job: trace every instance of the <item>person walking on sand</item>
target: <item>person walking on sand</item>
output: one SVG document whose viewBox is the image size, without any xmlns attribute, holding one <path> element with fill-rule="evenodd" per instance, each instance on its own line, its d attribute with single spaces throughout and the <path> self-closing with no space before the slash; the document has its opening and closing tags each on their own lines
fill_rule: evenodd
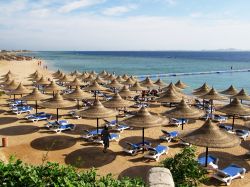
<svg viewBox="0 0 250 187">
<path fill-rule="evenodd" d="M 101 140 L 103 141 L 104 147 L 103 152 L 106 153 L 109 146 L 109 139 L 111 138 L 108 128 L 108 126 L 106 125 L 101 133 Z"/>
</svg>

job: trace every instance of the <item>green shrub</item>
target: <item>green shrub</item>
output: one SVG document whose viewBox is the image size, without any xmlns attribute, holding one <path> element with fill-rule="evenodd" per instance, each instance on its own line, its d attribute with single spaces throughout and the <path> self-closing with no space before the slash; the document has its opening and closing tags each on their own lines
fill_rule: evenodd
<svg viewBox="0 0 250 187">
<path fill-rule="evenodd" d="M 192 147 L 185 147 L 181 152 L 177 154 L 172 158 L 168 158 L 162 161 L 161 163 L 164 167 L 168 168 L 171 172 L 176 186 L 179 187 L 187 187 L 198 186 L 202 181 L 203 183 L 206 179 L 206 170 L 200 166 L 197 160 L 195 155 L 196 149 L 193 145 Z"/>
<path fill-rule="evenodd" d="M 37 166 L 25 164 L 21 160 L 11 157 L 8 164 L 0 161 L 0 182 L 1 186 L 5 186 L 12 187 L 10 186 L 21 187 L 42 187 L 46 186 L 53 187 L 72 187 L 79 186 L 90 187 L 134 187 L 145 186 L 142 180 L 138 179 L 124 178 L 120 180 L 113 178 L 111 174 L 101 177 L 98 176 L 95 169 L 92 169 L 82 172 L 77 171 L 75 167 L 69 166 L 59 165 L 58 163 L 54 163 L 48 162 L 44 164 Z"/>
</svg>

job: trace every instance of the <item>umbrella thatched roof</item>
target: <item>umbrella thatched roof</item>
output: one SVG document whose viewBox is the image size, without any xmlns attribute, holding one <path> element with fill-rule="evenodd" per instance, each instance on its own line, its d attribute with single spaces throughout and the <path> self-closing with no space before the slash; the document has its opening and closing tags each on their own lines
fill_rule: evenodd
<svg viewBox="0 0 250 187">
<path fill-rule="evenodd" d="M 135 115 L 123 121 L 127 124 L 134 127 L 147 128 L 155 127 L 165 125 L 166 123 L 166 118 L 163 117 L 158 115 L 154 115 L 149 112 L 148 111 L 145 107 L 142 107 Z"/>
<path fill-rule="evenodd" d="M 130 90 L 133 91 L 138 91 L 149 90 L 145 87 L 142 87 L 139 82 L 135 82 L 133 86 L 130 87 Z"/>
<path fill-rule="evenodd" d="M 112 88 L 117 88 L 118 89 L 122 87 L 123 87 L 123 85 L 119 83 L 116 79 L 113 79 L 110 84 L 107 85 Z"/>
<path fill-rule="evenodd" d="M 7 79 L 2 82 L 1 81 L 1 85 L 7 85 L 11 83 L 14 79 L 8 77 Z"/>
<path fill-rule="evenodd" d="M 124 82 L 122 83 L 126 85 L 131 85 L 135 83 L 135 81 L 133 81 L 130 77 Z"/>
<path fill-rule="evenodd" d="M 116 78 L 116 80 L 120 83 L 121 83 L 125 81 L 126 80 L 121 77 L 123 76 L 118 75 Z"/>
<path fill-rule="evenodd" d="M 240 144 L 241 142 L 239 138 L 235 135 L 229 133 L 224 130 L 220 129 L 217 125 L 212 123 L 210 119 L 208 119 L 204 124 L 204 125 L 197 129 L 188 133 L 187 132 L 180 135 L 180 137 L 183 141 L 199 146 L 203 147 L 216 148 L 228 148 L 236 146 Z"/>
<path fill-rule="evenodd" d="M 68 75 L 64 75 L 63 78 L 59 79 L 60 82 L 71 82 L 72 81 L 72 77 Z"/>
<path fill-rule="evenodd" d="M 186 89 L 184 88 L 189 87 L 187 85 L 180 80 L 178 80 L 175 84 L 175 86 L 181 89 Z"/>
<path fill-rule="evenodd" d="M 129 90 L 128 86 L 123 86 L 123 88 L 119 91 L 119 95 L 122 97 L 133 97 L 139 94 L 135 93 L 137 92 L 131 91 Z"/>
<path fill-rule="evenodd" d="M 62 87 L 56 84 L 55 81 L 51 81 L 51 83 L 46 87 L 44 89 L 45 92 L 52 92 L 64 90 L 65 88 Z"/>
<path fill-rule="evenodd" d="M 16 89 L 12 90 L 7 94 L 12 95 L 16 94 L 15 95 L 23 94 L 27 94 L 31 92 L 31 91 L 26 88 L 26 86 L 25 88 L 21 82 Z"/>
<path fill-rule="evenodd" d="M 88 108 L 89 109 L 81 110 L 77 111 L 77 114 L 82 117 L 86 118 L 90 118 L 90 119 L 94 118 L 98 118 L 103 119 L 101 118 L 106 118 L 110 117 L 115 116 L 118 114 L 115 110 L 104 107 L 102 103 L 101 103 L 98 99 L 94 101 L 93 105 Z"/>
<path fill-rule="evenodd" d="M 14 80 L 13 81 L 12 80 L 10 84 L 9 82 L 9 84 L 4 86 L 4 89 L 7 90 L 15 90 L 19 85 L 19 83 Z"/>
<path fill-rule="evenodd" d="M 116 77 L 114 74 L 110 74 L 107 78 L 106 76 L 105 79 L 111 81 L 117 78 Z"/>
<path fill-rule="evenodd" d="M 206 86 L 203 86 L 199 89 L 194 91 L 193 94 L 194 95 L 204 95 L 208 93 L 211 89 L 204 84 Z"/>
<path fill-rule="evenodd" d="M 198 118 L 204 115 L 205 114 L 204 111 L 198 109 L 190 106 L 182 99 L 180 103 L 177 106 L 177 107 L 171 110 L 165 112 L 164 115 L 171 118 L 184 118 L 193 119 Z"/>
<path fill-rule="evenodd" d="M 38 85 L 49 85 L 50 83 L 51 82 L 47 80 L 49 79 L 47 79 L 43 76 L 35 83 Z"/>
<path fill-rule="evenodd" d="M 76 103 L 70 101 L 64 100 L 62 96 L 58 93 L 56 93 L 56 95 L 52 98 L 40 104 L 41 107 L 48 108 L 57 109 L 61 108 L 65 108 L 72 107 L 76 105 Z"/>
<path fill-rule="evenodd" d="M 240 103 L 238 99 L 236 98 L 234 98 L 232 102 L 227 105 L 224 106 L 217 109 L 219 111 L 226 114 L 231 115 L 250 115 L 250 108 L 246 107 Z"/>
<path fill-rule="evenodd" d="M 230 95 L 235 95 L 239 92 L 238 91 L 232 84 L 230 87 L 225 90 L 220 92 L 221 94 Z"/>
<path fill-rule="evenodd" d="M 39 88 L 34 88 L 32 92 L 33 93 L 29 93 L 31 94 L 25 96 L 21 98 L 21 100 L 32 101 L 36 101 L 45 100 L 49 98 L 49 96 L 41 93 L 38 89 Z"/>
<path fill-rule="evenodd" d="M 160 98 L 157 98 L 156 101 L 160 102 L 164 103 L 162 102 L 172 103 L 176 103 L 181 101 L 183 97 L 183 94 L 181 94 L 178 92 L 174 91 L 173 87 L 172 89 L 169 89 L 160 96 Z"/>
<path fill-rule="evenodd" d="M 102 91 L 107 90 L 107 88 L 102 86 L 95 81 L 89 86 L 84 88 L 84 90 L 89 91 Z"/>
<path fill-rule="evenodd" d="M 77 77 L 81 75 L 81 73 L 76 70 L 69 75 L 74 76 L 76 76 Z"/>
<path fill-rule="evenodd" d="M 166 87 L 168 85 L 160 79 L 158 79 L 154 84 L 161 88 Z"/>
<path fill-rule="evenodd" d="M 99 76 L 103 77 L 107 75 L 107 73 L 104 69 L 103 71 L 99 73 Z"/>
<path fill-rule="evenodd" d="M 120 95 L 117 93 L 115 93 L 113 97 L 108 101 L 107 101 L 104 103 L 103 104 L 105 107 L 110 108 L 122 108 L 131 106 L 135 103 L 134 102 L 122 99 Z"/>
<path fill-rule="evenodd" d="M 13 77 L 16 75 L 14 74 L 9 70 L 6 74 L 5 74 L 0 77 L 5 77 L 9 75 Z"/>
<path fill-rule="evenodd" d="M 76 78 L 72 81 L 65 84 L 68 86 L 79 86 L 84 85 L 83 81 L 82 83 L 78 78 Z"/>
<path fill-rule="evenodd" d="M 126 74 L 125 74 L 121 76 L 123 77 L 122 78 L 125 80 L 126 80 L 130 77 Z"/>
<path fill-rule="evenodd" d="M 58 69 L 57 71 L 52 74 L 52 76 L 56 77 L 57 76 L 62 72 Z"/>
<path fill-rule="evenodd" d="M 148 77 L 143 81 L 139 83 L 141 84 L 141 85 L 148 88 L 154 88 L 159 86 L 155 85 L 153 81 Z"/>
<path fill-rule="evenodd" d="M 102 84 L 106 83 L 106 81 L 104 80 L 98 75 L 95 80 L 97 83 Z"/>
<path fill-rule="evenodd" d="M 91 74 L 90 73 L 88 77 L 83 80 L 86 82 L 93 82 L 95 80 L 95 76 Z"/>
<path fill-rule="evenodd" d="M 194 92 L 198 91 L 205 88 L 208 90 L 210 90 L 211 89 L 206 82 L 200 87 L 195 89 L 194 88 Z"/>
<path fill-rule="evenodd" d="M 161 90 L 166 91 L 169 89 L 174 89 L 174 91 L 179 92 L 183 91 L 181 89 L 177 87 L 171 82 L 168 86 L 163 88 L 163 89 Z"/>
<path fill-rule="evenodd" d="M 213 88 L 209 91 L 209 92 L 203 95 L 199 96 L 199 97 L 203 99 L 214 100 L 223 100 L 228 99 L 226 97 L 222 96 Z"/>
<path fill-rule="evenodd" d="M 71 93 L 70 93 L 62 96 L 65 98 L 70 99 L 75 99 L 79 100 L 84 99 L 88 99 L 92 97 L 93 96 L 89 93 L 83 91 L 83 89 L 82 91 L 78 85 L 75 90 Z"/>
<path fill-rule="evenodd" d="M 89 77 L 89 74 L 87 72 L 83 72 L 85 73 L 81 73 L 83 74 L 78 77 L 82 79 L 85 81 L 85 79 Z M 86 82 L 87 82 L 87 81 L 86 80 Z"/>
<path fill-rule="evenodd" d="M 233 98 L 238 98 L 240 100 L 248 100 L 249 102 L 250 98 L 250 97 L 244 89 L 241 89 L 241 91 L 235 95 L 230 97 Z"/>
</svg>

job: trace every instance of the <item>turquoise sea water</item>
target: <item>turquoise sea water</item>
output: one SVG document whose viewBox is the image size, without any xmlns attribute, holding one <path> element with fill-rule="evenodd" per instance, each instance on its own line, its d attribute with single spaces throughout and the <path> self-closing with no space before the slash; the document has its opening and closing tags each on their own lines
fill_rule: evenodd
<svg viewBox="0 0 250 187">
<path fill-rule="evenodd" d="M 104 69 L 110 72 L 114 72 L 117 74 L 122 74 L 126 73 L 132 75 L 158 74 L 167 73 L 203 72 L 206 71 L 217 71 L 230 70 L 231 66 L 234 69 L 250 69 L 250 52 L 186 52 L 160 51 L 120 52 L 111 51 L 107 52 L 85 52 L 81 51 L 61 52 L 52 52 L 34 52 L 29 55 L 41 58 L 47 62 L 49 67 L 54 70 L 61 69 L 68 72 L 75 70 L 82 71 L 96 70 L 94 71 L 99 72 Z M 206 82 L 210 85 L 215 87 L 218 91 L 226 88 L 232 84 L 236 86 L 238 89 L 243 88 L 250 92 L 250 72 L 234 72 L 236 73 L 216 74 L 196 75 L 164 77 L 163 80 L 167 82 L 176 81 L 180 79 L 191 87 L 186 91 L 188 92 Z"/>
</svg>

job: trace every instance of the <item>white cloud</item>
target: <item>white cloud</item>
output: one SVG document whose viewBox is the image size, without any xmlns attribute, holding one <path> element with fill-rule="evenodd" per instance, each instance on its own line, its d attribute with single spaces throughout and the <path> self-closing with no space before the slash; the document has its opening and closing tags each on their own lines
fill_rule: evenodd
<svg viewBox="0 0 250 187">
<path fill-rule="evenodd" d="M 68 13 L 77 9 L 78 9 L 82 8 L 87 7 L 101 3 L 102 3 L 106 0 L 78 0 L 76 1 L 70 2 L 62 6 L 59 10 L 60 13 Z"/>
<path fill-rule="evenodd" d="M 137 8 L 137 6 L 135 5 L 127 5 L 125 6 L 117 6 L 109 8 L 106 8 L 106 9 L 102 11 L 102 14 L 109 16 L 118 16 L 133 10 Z"/>
<path fill-rule="evenodd" d="M 178 2 L 175 0 L 166 0 L 164 1 L 171 5 L 174 5 Z"/>
</svg>

